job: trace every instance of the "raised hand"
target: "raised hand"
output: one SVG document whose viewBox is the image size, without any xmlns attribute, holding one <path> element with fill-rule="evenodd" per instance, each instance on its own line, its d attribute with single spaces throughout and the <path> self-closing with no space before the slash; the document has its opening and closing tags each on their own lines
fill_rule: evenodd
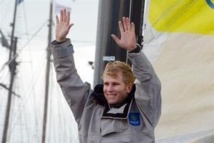
<svg viewBox="0 0 214 143">
<path fill-rule="evenodd" d="M 70 12 L 68 11 L 65 10 L 67 9 L 64 9 L 60 11 L 60 19 L 57 15 L 56 18 L 56 27 L 55 32 L 56 40 L 57 42 L 61 42 L 65 41 L 67 35 L 70 29 L 73 25 L 73 23 L 70 23 Z"/>
<path fill-rule="evenodd" d="M 123 22 L 119 21 L 119 28 L 121 36 L 120 39 L 115 35 L 113 34 L 111 34 L 112 37 L 119 47 L 126 49 L 128 51 L 130 51 L 134 49 L 135 47 L 136 49 L 136 39 L 135 30 L 135 26 L 133 22 L 130 22 L 130 19 L 128 17 L 124 17 L 123 16 L 122 21 Z"/>
</svg>

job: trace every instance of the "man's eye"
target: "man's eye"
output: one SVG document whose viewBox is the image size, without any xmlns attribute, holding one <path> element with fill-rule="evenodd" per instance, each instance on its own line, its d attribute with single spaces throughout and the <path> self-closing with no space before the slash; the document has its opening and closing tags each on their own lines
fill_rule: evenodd
<svg viewBox="0 0 214 143">
<path fill-rule="evenodd" d="M 118 83 L 115 83 L 111 84 L 115 86 L 116 85 L 120 85 Z"/>
<path fill-rule="evenodd" d="M 104 83 L 104 85 L 109 85 L 109 83 Z"/>
</svg>

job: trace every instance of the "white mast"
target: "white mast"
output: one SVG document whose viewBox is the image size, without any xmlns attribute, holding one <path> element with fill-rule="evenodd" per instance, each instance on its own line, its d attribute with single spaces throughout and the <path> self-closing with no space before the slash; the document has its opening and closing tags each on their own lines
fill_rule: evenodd
<svg viewBox="0 0 214 143">
<path fill-rule="evenodd" d="M 46 69 L 45 86 L 45 96 L 44 107 L 43 122 L 42 139 L 42 143 L 45 143 L 46 135 L 47 120 L 48 114 L 47 109 L 48 111 L 48 105 L 49 89 L 49 85 L 50 69 L 50 63 L 51 55 L 50 48 L 50 44 L 52 40 L 52 28 L 53 20 L 52 16 L 53 10 L 53 0 L 51 0 L 50 5 L 49 19 L 49 23 L 48 28 L 49 26 L 48 34 L 48 38 L 47 55 Z"/>
</svg>

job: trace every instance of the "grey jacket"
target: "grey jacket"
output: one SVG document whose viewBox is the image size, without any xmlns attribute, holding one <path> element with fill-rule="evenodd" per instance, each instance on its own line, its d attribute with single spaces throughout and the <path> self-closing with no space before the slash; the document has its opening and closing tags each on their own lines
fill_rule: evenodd
<svg viewBox="0 0 214 143">
<path fill-rule="evenodd" d="M 127 113 L 127 117 L 120 118 L 112 116 L 104 116 L 104 111 L 106 108 L 106 106 L 97 103 L 94 95 L 89 83 L 84 83 L 79 76 L 75 67 L 73 55 L 73 46 L 68 38 L 64 43 L 57 44 L 54 40 L 51 44 L 51 49 L 54 59 L 54 64 L 57 75 L 57 81 L 61 88 L 65 98 L 73 113 L 76 121 L 78 125 L 80 143 L 155 143 L 154 130 L 157 124 L 160 117 L 161 111 L 161 84 L 157 76 L 154 71 L 152 66 L 146 57 L 142 52 L 136 53 L 128 53 L 128 57 L 132 63 L 134 75 L 136 76 L 136 80 L 133 100 L 131 100 Z"/>
</svg>

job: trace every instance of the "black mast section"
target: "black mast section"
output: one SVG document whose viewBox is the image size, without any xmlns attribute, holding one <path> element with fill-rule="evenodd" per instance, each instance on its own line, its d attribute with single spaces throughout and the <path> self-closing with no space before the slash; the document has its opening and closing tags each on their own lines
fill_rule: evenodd
<svg viewBox="0 0 214 143">
<path fill-rule="evenodd" d="M 143 35 L 142 31 L 143 33 L 144 14 L 145 0 L 131 0 L 131 8 L 130 13 L 131 21 L 135 23 L 135 31 L 137 39 L 137 43 L 141 45 L 142 46 L 143 39 Z"/>
<path fill-rule="evenodd" d="M 113 61 L 118 60 L 128 63 L 127 56 L 127 51 L 118 47 L 115 42 L 110 36 L 112 33 L 118 35 L 120 34 L 118 26 L 118 21 L 121 20 L 123 16 L 128 17 L 130 17 L 131 21 L 135 23 L 136 31 L 137 41 L 141 46 L 143 41 L 142 32 L 143 21 L 144 5 L 144 1 L 146 0 L 100 0 L 99 2 L 98 17 L 98 26 L 97 31 L 96 46 L 94 74 L 94 86 L 97 84 L 102 83 L 102 78 L 101 80 L 102 73 L 106 64 L 109 62 Z"/>
</svg>

